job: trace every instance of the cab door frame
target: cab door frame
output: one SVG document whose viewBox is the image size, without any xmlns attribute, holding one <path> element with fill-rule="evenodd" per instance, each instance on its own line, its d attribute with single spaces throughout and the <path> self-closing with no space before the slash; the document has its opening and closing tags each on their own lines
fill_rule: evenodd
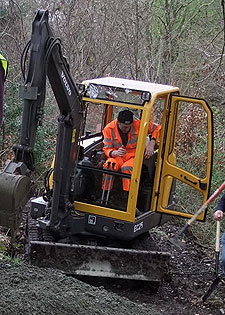
<svg viewBox="0 0 225 315">
<path fill-rule="evenodd" d="M 152 205 L 151 207 L 153 211 L 188 218 L 189 218 L 194 214 L 171 209 L 165 205 L 165 199 L 168 200 L 174 180 L 178 180 L 185 184 L 190 186 L 201 193 L 203 196 L 203 203 L 207 200 L 210 192 L 211 177 L 213 157 L 213 122 L 212 111 L 207 102 L 203 99 L 171 94 L 169 99 L 168 106 L 167 116 L 163 134 L 164 134 L 160 150 L 159 151 L 161 162 L 156 170 L 156 176 L 159 180 L 155 181 L 153 189 L 155 193 L 152 200 Z M 178 118 L 179 102 L 194 103 L 201 105 L 207 114 L 208 132 L 208 138 L 206 174 L 205 178 L 201 178 L 176 165 L 175 158 L 172 154 L 171 149 L 173 147 L 177 130 L 177 122 Z M 198 218 L 199 221 L 204 221 L 206 216 L 206 210 Z"/>
</svg>

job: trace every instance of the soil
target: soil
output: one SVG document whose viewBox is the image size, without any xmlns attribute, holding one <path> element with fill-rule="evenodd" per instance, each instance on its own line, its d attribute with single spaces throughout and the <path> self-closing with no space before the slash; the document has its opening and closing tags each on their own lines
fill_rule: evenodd
<svg viewBox="0 0 225 315">
<path fill-rule="evenodd" d="M 222 281 L 204 304 L 201 298 L 207 291 L 215 277 L 214 272 L 215 259 L 212 254 L 195 242 L 190 235 L 186 235 L 177 242 L 175 237 L 179 227 L 167 223 L 163 227 L 155 229 L 151 232 L 151 236 L 161 249 L 171 253 L 171 262 L 170 277 L 157 288 L 150 283 L 121 281 L 106 279 L 86 278 L 81 280 L 65 274 L 58 270 L 39 268 L 25 263 L 15 264 L 10 260 L 0 259 L 0 314 L 6 315 L 13 314 L 52 314 L 105 315 L 109 314 L 150 315 L 166 314 L 173 315 L 179 314 L 204 315 L 214 315 L 225 314 L 225 285 Z"/>
</svg>

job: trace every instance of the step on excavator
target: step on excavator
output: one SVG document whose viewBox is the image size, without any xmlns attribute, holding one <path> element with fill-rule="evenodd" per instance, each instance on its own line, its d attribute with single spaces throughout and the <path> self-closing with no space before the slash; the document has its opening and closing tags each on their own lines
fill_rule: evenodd
<svg viewBox="0 0 225 315">
<path fill-rule="evenodd" d="M 213 131 L 212 122 L 212 111 L 205 100 L 180 95 L 180 89 L 174 86 L 110 77 L 92 79 L 76 84 L 71 76 L 68 63 L 62 52 L 61 41 L 53 36 L 49 23 L 49 15 L 47 10 L 38 10 L 33 21 L 31 39 L 24 49 L 21 60 L 24 83 L 18 92 L 23 101 L 22 124 L 19 143 L 13 147 L 14 158 L 7 163 L 0 174 L 0 225 L 16 231 L 20 224 L 24 208 L 29 208 L 27 223 L 28 255 L 30 263 L 43 267 L 54 267 L 74 275 L 118 278 L 160 282 L 166 277 L 169 271 L 170 253 L 162 250 L 151 237 L 151 230 L 162 225 L 175 216 L 190 218 L 199 206 L 207 200 L 209 194 L 212 165 Z M 119 112 L 125 109 L 132 111 L 135 120 L 141 120 L 132 174 L 115 171 L 113 163 L 107 164 L 103 148 L 103 128 L 117 117 Z M 46 173 L 44 195 L 34 198 L 35 183 L 33 178 L 35 171 L 34 150 L 37 129 L 41 123 L 45 101 L 46 83 L 47 77 L 54 95 L 59 110 L 56 148 L 51 167 Z M 160 131 L 154 153 L 148 160 L 144 155 L 146 143 L 149 139 L 148 127 L 151 122 L 160 124 Z M 130 189 L 125 196 L 122 185 L 123 178 L 130 179 Z M 109 190 L 103 184 L 104 175 L 110 181 Z M 201 168 L 197 162 L 200 151 L 202 155 Z M 204 221 L 206 216 L 206 210 L 197 220 Z"/>
</svg>

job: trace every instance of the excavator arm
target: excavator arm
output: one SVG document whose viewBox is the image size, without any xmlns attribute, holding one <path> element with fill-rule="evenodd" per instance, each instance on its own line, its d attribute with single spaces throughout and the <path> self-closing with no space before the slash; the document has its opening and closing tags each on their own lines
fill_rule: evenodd
<svg viewBox="0 0 225 315">
<path fill-rule="evenodd" d="M 39 10 L 36 14 L 32 26 L 32 32 L 31 39 L 25 48 L 22 59 L 22 70 L 24 77 L 24 85 L 20 89 L 20 95 L 23 100 L 23 108 L 22 125 L 20 139 L 20 143 L 14 146 L 14 159 L 8 162 L 5 168 L 0 175 L 0 194 L 1 198 L 0 215 L 0 225 L 12 228 L 16 228 L 20 219 L 22 209 L 29 199 L 32 194 L 32 183 L 31 178 L 34 167 L 34 160 L 33 151 L 35 143 L 37 127 L 41 124 L 44 109 L 46 85 L 46 79 L 48 78 L 60 111 L 58 122 L 58 130 L 53 182 L 53 195 L 51 201 L 51 213 L 49 224 L 53 225 L 57 224 L 58 218 L 63 216 L 74 201 L 74 177 L 79 148 L 78 141 L 81 128 L 83 113 L 83 106 L 79 91 L 71 76 L 68 65 L 62 54 L 60 39 L 54 38 L 48 22 L 48 11 L 44 10 Z M 25 71 L 26 58 L 30 48 L 30 57 L 26 76 Z"/>
</svg>

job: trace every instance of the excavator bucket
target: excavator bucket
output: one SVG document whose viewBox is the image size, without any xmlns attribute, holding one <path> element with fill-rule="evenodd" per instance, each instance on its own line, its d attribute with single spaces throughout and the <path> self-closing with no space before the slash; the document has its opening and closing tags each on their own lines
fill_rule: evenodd
<svg viewBox="0 0 225 315">
<path fill-rule="evenodd" d="M 159 282 L 163 280 L 168 274 L 170 255 L 171 254 L 163 252 L 128 249 L 106 247 L 96 246 L 68 244 L 48 242 L 38 241 L 31 241 L 29 246 L 30 250 L 29 255 L 30 263 L 42 267 L 54 267 L 70 274 L 82 276 L 90 276 L 116 278 L 148 281 Z"/>
<path fill-rule="evenodd" d="M 1 172 L 0 175 L 0 225 L 15 230 L 17 229 L 21 221 L 22 210 L 30 197 L 30 189 L 31 185 L 29 177 L 21 175 L 16 175 L 5 172 Z"/>
</svg>

